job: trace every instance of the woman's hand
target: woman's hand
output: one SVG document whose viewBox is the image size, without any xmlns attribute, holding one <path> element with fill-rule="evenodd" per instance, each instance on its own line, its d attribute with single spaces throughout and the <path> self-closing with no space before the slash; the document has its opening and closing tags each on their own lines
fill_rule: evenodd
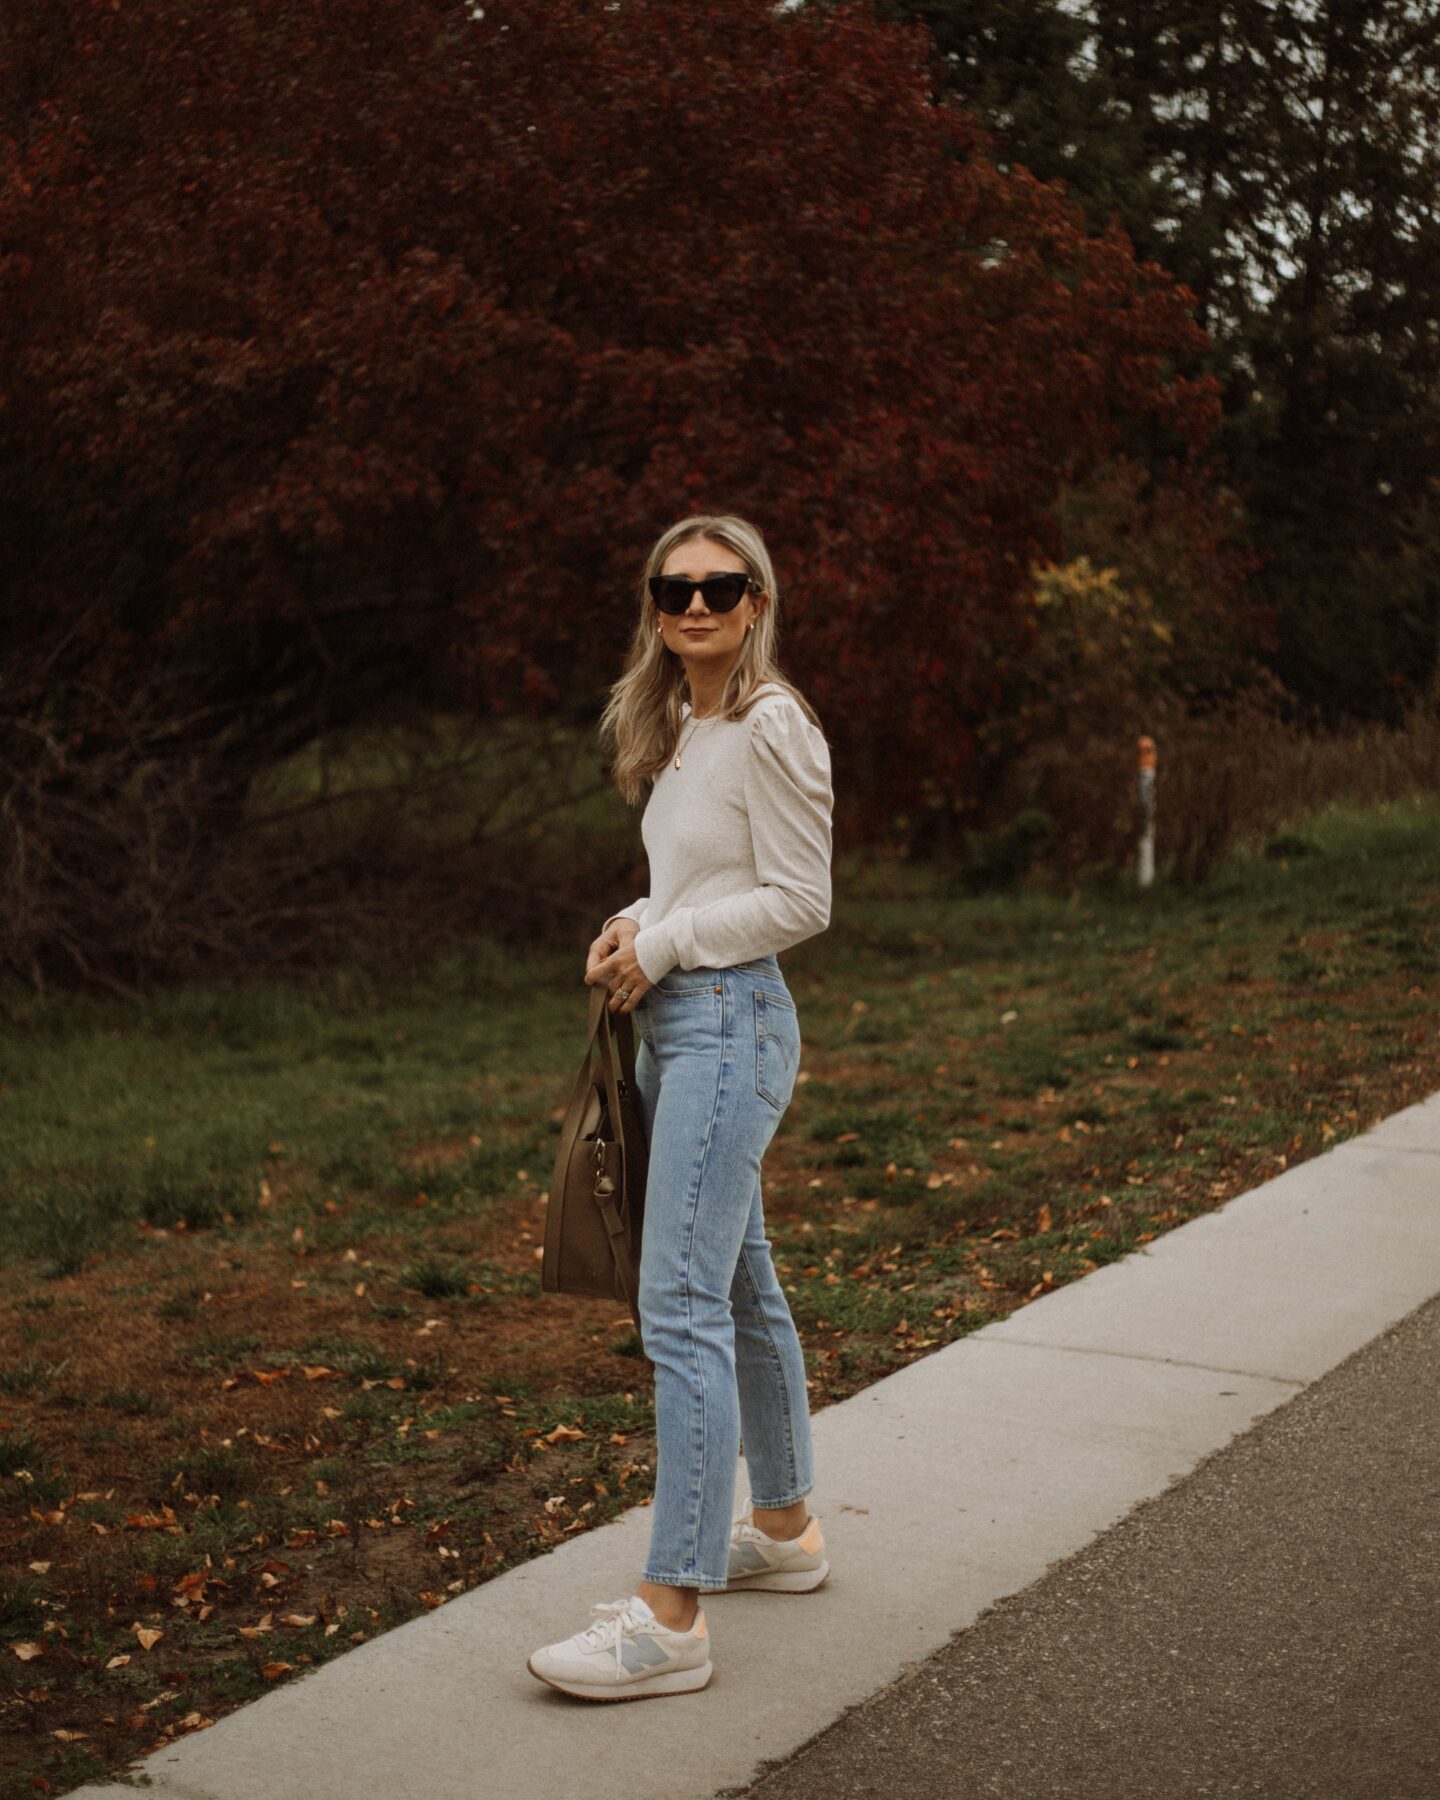
<svg viewBox="0 0 1440 1800">
<path fill-rule="evenodd" d="M 630 1013 L 651 984 L 642 971 L 633 953 L 633 943 L 640 927 L 632 919 L 622 918 L 611 923 L 589 946 L 585 979 L 587 985 L 606 985 L 610 990 L 608 1011 Z M 621 989 L 627 990 L 625 999 L 620 998 Z"/>
</svg>

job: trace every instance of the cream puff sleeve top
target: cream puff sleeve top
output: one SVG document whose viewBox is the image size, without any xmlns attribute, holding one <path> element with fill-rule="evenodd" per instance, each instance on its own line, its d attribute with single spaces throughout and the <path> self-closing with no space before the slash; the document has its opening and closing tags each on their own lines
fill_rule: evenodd
<svg viewBox="0 0 1440 1800">
<path fill-rule="evenodd" d="M 833 791 L 827 739 L 787 691 L 769 683 L 743 719 L 691 719 L 687 702 L 679 743 L 680 769 L 671 756 L 654 782 L 642 818 L 642 835 L 650 864 L 651 892 L 613 916 L 636 919 L 635 956 L 652 985 L 672 968 L 727 967 L 782 950 L 824 930 L 830 917 Z"/>
</svg>

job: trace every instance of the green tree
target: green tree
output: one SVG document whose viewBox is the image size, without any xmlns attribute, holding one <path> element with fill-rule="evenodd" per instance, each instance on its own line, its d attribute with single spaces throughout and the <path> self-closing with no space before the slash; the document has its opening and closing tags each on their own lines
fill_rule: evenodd
<svg viewBox="0 0 1440 1800">
<path fill-rule="evenodd" d="M 1440 640 L 1436 471 L 1440 461 L 1440 77 L 1440 32 L 1433 0 L 1118 0 L 880 0 L 885 16 L 923 21 L 935 36 L 937 89 L 997 133 L 996 160 L 1066 182 L 1097 230 L 1117 215 L 1141 260 L 1156 259 L 1190 289 L 1211 345 L 1195 363 L 1219 381 L 1226 419 L 1218 442 L 1246 499 L 1251 533 L 1267 555 L 1256 594 L 1280 619 L 1273 666 L 1293 690 L 1331 715 L 1393 715 L 1431 679 Z"/>
</svg>

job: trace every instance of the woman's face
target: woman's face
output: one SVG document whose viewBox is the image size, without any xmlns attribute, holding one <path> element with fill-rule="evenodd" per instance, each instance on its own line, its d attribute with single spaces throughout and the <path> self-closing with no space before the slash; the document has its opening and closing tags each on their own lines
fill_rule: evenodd
<svg viewBox="0 0 1440 1800">
<path fill-rule="evenodd" d="M 748 628 L 761 609 L 754 591 L 747 592 L 736 607 L 725 613 L 710 613 L 699 590 L 691 593 L 689 609 L 678 616 L 655 611 L 665 645 L 683 659 L 693 686 L 696 673 L 727 672 L 743 645 Z M 701 536 L 674 547 L 665 560 L 659 573 L 702 580 L 712 574 L 747 571 L 743 558 L 724 545 Z"/>
</svg>

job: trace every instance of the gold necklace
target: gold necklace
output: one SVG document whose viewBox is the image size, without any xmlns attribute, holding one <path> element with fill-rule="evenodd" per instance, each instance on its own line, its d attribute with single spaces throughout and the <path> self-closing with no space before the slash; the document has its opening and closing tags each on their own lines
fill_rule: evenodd
<svg viewBox="0 0 1440 1800">
<path fill-rule="evenodd" d="M 674 766 L 678 771 L 681 766 L 681 753 L 686 739 L 682 732 L 674 760 Z M 703 718 L 697 718 L 693 712 L 689 722 L 692 736 L 694 727 L 700 723 L 706 722 L 716 715 L 707 715 Z"/>
</svg>

